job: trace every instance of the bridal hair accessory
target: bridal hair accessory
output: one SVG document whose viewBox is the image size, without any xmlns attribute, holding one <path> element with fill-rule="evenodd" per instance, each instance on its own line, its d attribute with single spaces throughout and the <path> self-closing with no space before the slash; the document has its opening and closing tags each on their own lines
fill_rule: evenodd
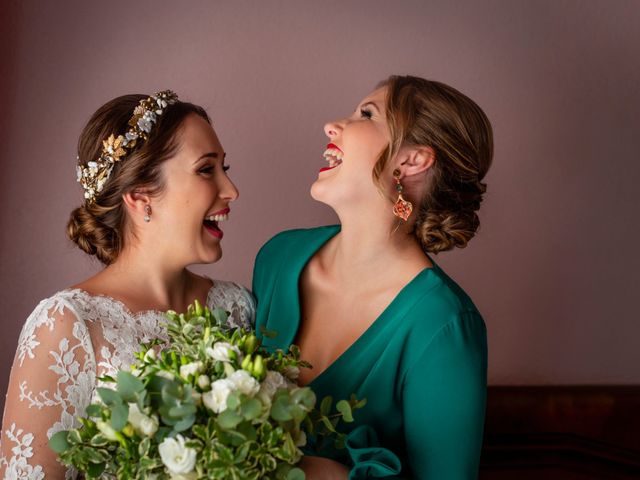
<svg viewBox="0 0 640 480">
<path fill-rule="evenodd" d="M 403 187 L 400 181 L 400 177 L 401 173 L 399 169 L 395 169 L 393 172 L 393 176 L 396 181 L 396 190 L 398 193 L 398 198 L 393 208 L 393 214 L 406 222 L 412 212 L 413 207 L 412 203 L 404 199 L 402 195 Z"/>
<path fill-rule="evenodd" d="M 152 213 L 150 205 L 146 204 L 144 209 L 145 211 L 144 221 L 148 223 L 151 219 L 151 213 Z"/>
<path fill-rule="evenodd" d="M 162 115 L 167 106 L 177 102 L 178 97 L 172 90 L 165 90 L 140 101 L 128 123 L 129 128 L 125 134 L 116 136 L 112 133 L 103 143 L 103 148 L 100 157 L 94 161 L 90 161 L 85 165 L 77 165 L 77 180 L 82 186 L 84 190 L 84 196 L 88 203 L 93 203 L 96 197 L 103 189 L 106 182 L 109 178 L 115 164 L 123 160 L 126 156 L 136 145 L 138 140 L 143 141 L 147 140 L 158 115 Z"/>
</svg>

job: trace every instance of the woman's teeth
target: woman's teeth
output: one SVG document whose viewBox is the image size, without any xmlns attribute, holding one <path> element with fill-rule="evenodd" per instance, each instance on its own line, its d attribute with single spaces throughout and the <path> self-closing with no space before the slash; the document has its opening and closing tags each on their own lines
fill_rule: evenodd
<svg viewBox="0 0 640 480">
<path fill-rule="evenodd" d="M 206 217 L 205 216 L 205 220 L 212 222 L 215 221 L 217 222 L 222 221 L 227 221 L 228 219 L 228 214 L 223 214 L 225 215 L 213 215 Z"/>
<path fill-rule="evenodd" d="M 329 162 L 330 167 L 334 167 L 340 165 L 342 162 L 343 157 L 343 153 L 339 150 L 334 148 L 329 148 L 324 151 L 323 155 L 325 159 Z"/>
</svg>

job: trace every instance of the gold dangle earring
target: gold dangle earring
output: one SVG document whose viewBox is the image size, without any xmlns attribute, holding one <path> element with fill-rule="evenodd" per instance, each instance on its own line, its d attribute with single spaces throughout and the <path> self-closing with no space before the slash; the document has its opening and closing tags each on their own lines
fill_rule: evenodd
<svg viewBox="0 0 640 480">
<path fill-rule="evenodd" d="M 404 199 L 402 195 L 403 187 L 400 181 L 400 177 L 401 173 L 399 169 L 395 169 L 393 172 L 393 176 L 396 181 L 396 190 L 398 193 L 398 198 L 393 208 L 393 214 L 406 222 L 412 212 L 413 207 L 412 203 Z"/>
<path fill-rule="evenodd" d="M 145 205 L 145 212 L 144 221 L 148 223 L 151 219 L 151 213 L 152 213 L 150 205 L 146 204 L 148 205 Z"/>
</svg>

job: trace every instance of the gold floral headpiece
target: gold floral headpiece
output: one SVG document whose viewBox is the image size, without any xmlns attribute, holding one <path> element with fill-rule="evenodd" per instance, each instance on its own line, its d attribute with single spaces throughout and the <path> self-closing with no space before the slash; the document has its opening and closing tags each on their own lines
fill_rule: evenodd
<svg viewBox="0 0 640 480">
<path fill-rule="evenodd" d="M 130 128 L 125 134 L 116 136 L 112 134 L 103 143 L 103 148 L 100 157 L 94 161 L 90 161 L 85 165 L 81 164 L 77 165 L 77 180 L 82 186 L 84 190 L 84 197 L 88 203 L 94 202 L 96 197 L 103 189 L 106 182 L 109 178 L 115 164 L 123 160 L 126 156 L 136 145 L 138 141 L 146 141 L 153 126 L 157 120 L 157 116 L 162 115 L 167 106 L 177 102 L 178 96 L 170 90 L 165 90 L 140 101 L 128 123 Z"/>
</svg>

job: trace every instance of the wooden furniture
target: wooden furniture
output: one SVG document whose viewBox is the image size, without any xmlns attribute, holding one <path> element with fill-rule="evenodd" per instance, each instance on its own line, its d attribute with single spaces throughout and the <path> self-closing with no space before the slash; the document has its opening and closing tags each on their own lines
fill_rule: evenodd
<svg viewBox="0 0 640 480">
<path fill-rule="evenodd" d="M 487 480 L 513 479 L 518 480 L 541 479 L 585 480 L 598 479 L 640 479 L 640 386 L 490 386 L 488 390 L 484 446 L 481 460 L 480 479 Z"/>
</svg>

